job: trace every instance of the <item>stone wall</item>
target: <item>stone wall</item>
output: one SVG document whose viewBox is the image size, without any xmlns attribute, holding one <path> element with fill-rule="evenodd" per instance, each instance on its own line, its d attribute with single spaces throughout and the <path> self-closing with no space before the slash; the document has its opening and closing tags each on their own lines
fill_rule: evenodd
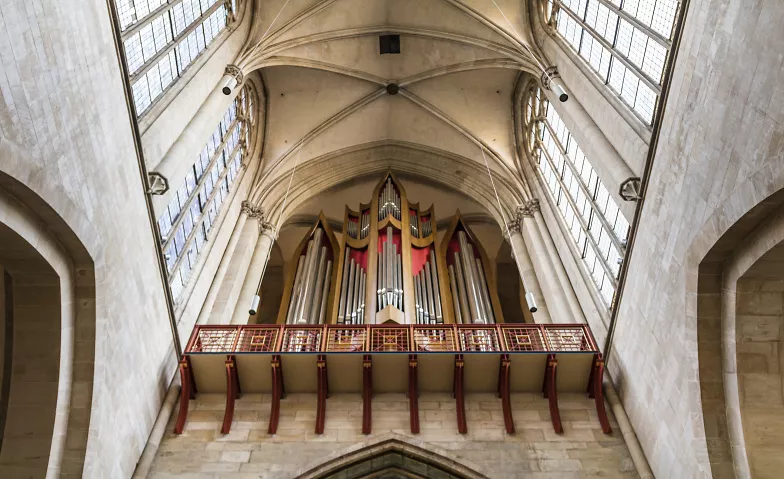
<svg viewBox="0 0 784 479">
<path fill-rule="evenodd" d="M 764 279 L 741 278 L 737 286 L 737 361 L 740 402 L 747 456 L 753 478 L 770 479 L 780 477 L 784 468 L 784 459 L 779 446 L 784 440 L 784 399 L 782 367 L 784 330 L 784 280 L 773 278 Z"/>
<path fill-rule="evenodd" d="M 302 474 L 331 456 L 354 445 L 392 434 L 450 452 L 457 461 L 463 460 L 491 479 L 515 478 L 638 477 L 614 419 L 610 417 L 614 435 L 605 436 L 600 429 L 593 401 L 582 395 L 559 395 L 559 401 L 565 434 L 554 434 L 546 400 L 535 394 L 513 394 L 511 401 L 517 431 L 513 436 L 505 433 L 500 400 L 494 394 L 468 394 L 466 402 L 468 433 L 462 436 L 457 430 L 455 402 L 451 395 L 430 393 L 420 395 L 420 435 L 410 435 L 408 401 L 404 394 L 377 394 L 373 400 L 373 434 L 367 437 L 361 433 L 362 403 L 360 395 L 334 395 L 327 400 L 324 435 L 314 435 L 316 400 L 315 394 L 292 394 L 282 400 L 278 433 L 273 436 L 267 434 L 270 405 L 270 395 L 245 395 L 237 401 L 231 432 L 227 436 L 219 433 L 224 412 L 225 396 L 203 394 L 193 401 L 184 432 L 180 437 L 172 433 L 176 412 L 172 416 L 152 467 L 151 478 L 161 479 L 179 478 L 186 474 L 191 479 L 287 478 Z"/>
<path fill-rule="evenodd" d="M 784 42 L 784 32 L 781 28 L 784 4 L 775 0 L 741 3 L 729 0 L 693 0 L 688 3 L 688 10 L 649 184 L 618 317 L 613 353 L 607 362 L 627 411 L 656 477 L 674 478 L 711 476 L 699 384 L 700 374 L 697 351 L 697 267 L 720 237 L 749 210 L 784 186 L 784 92 L 781 88 L 784 73 L 779 45 Z"/>
</svg>

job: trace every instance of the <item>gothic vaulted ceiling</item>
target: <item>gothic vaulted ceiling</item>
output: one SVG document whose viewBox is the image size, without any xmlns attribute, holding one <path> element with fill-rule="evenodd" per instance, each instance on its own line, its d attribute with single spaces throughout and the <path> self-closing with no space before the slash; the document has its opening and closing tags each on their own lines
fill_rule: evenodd
<svg viewBox="0 0 784 479">
<path fill-rule="evenodd" d="M 496 203 L 487 175 L 485 159 L 494 173 L 497 188 L 504 198 L 513 203 L 518 179 L 513 127 L 513 95 L 518 76 L 525 70 L 538 76 L 539 69 L 527 47 L 532 46 L 526 3 L 520 0 L 273 0 L 257 2 L 251 38 L 239 62 L 245 72 L 261 70 L 269 95 L 266 140 L 252 198 L 275 209 L 288 186 L 291 169 L 298 166 L 289 201 L 298 201 L 353 177 L 375 173 L 388 167 L 423 176 L 462 190 L 480 201 Z M 380 54 L 379 35 L 399 34 L 400 54 Z M 389 94 L 388 84 L 397 84 L 397 94 Z"/>
</svg>

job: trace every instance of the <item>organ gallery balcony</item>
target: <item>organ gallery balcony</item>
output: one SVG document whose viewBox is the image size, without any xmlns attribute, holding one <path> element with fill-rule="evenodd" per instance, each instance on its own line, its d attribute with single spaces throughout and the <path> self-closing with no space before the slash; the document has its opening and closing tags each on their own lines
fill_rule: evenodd
<svg viewBox="0 0 784 479">
<path fill-rule="evenodd" d="M 603 360 L 588 326 L 575 324 L 411 325 L 279 325 L 195 326 L 179 365 L 182 384 L 179 413 L 174 432 L 180 435 L 186 425 L 189 402 L 199 393 L 221 393 L 227 396 L 221 433 L 230 432 L 236 399 L 243 393 L 264 393 L 272 396 L 268 433 L 273 434 L 277 431 L 280 403 L 288 393 L 312 393 L 317 395 L 315 433 L 322 434 L 331 393 L 358 393 L 363 397 L 362 431 L 370 435 L 372 427 L 372 398 L 374 393 L 406 393 L 409 400 L 410 424 L 401 427 L 409 427 L 412 433 L 419 433 L 418 399 L 421 392 L 451 392 L 456 402 L 455 417 L 460 433 L 467 433 L 464 398 L 467 393 L 495 392 L 500 398 L 506 432 L 512 434 L 515 430 L 510 401 L 511 394 L 538 392 L 548 399 L 551 419 L 556 434 L 563 432 L 558 405 L 558 393 L 582 392 L 595 399 L 599 421 L 605 433 L 610 433 L 602 392 Z"/>
</svg>

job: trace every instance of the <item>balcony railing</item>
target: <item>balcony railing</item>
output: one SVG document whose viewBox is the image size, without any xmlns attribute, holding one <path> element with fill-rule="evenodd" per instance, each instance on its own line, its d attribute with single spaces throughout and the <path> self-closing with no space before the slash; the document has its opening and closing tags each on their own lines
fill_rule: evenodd
<svg viewBox="0 0 784 479">
<path fill-rule="evenodd" d="M 599 353 L 598 348 L 587 326 L 578 324 L 499 324 L 495 325 L 444 325 L 436 326 L 422 325 L 400 326 L 376 325 L 354 326 L 332 325 L 319 326 L 309 325 L 304 326 L 286 325 L 196 326 L 186 347 L 185 354 L 298 353 L 485 353 Z"/>
</svg>

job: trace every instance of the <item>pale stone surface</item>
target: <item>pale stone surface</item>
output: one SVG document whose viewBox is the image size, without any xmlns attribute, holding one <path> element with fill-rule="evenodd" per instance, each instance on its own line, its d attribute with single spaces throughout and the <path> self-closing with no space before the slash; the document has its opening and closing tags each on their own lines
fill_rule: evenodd
<svg viewBox="0 0 784 479">
<path fill-rule="evenodd" d="M 701 362 L 714 361 L 713 374 L 723 371 L 716 357 L 704 356 L 697 348 L 697 267 L 710 248 L 743 214 L 784 185 L 784 92 L 778 85 L 784 80 L 779 46 L 784 40 L 781 20 L 784 16 L 784 5 L 774 0 L 768 0 L 742 5 L 726 0 L 698 0 L 690 2 L 659 142 L 618 318 L 613 354 L 608 363 L 629 416 L 656 477 L 694 477 L 711 474 L 709 430 L 723 428 L 723 424 L 703 424 L 705 397 L 700 396 Z"/>
<path fill-rule="evenodd" d="M 360 395 L 335 394 L 328 399 L 324 435 L 314 435 L 315 395 L 292 394 L 282 400 L 278 433 L 273 436 L 267 435 L 270 401 L 269 395 L 248 394 L 238 399 L 231 434 L 224 436 L 219 433 L 225 402 L 223 395 L 201 395 L 194 401 L 182 436 L 172 434 L 174 414 L 152 467 L 151 478 L 168 478 L 187 473 L 204 474 L 223 479 L 240 477 L 234 467 L 239 463 L 239 473 L 254 477 L 270 478 L 285 477 L 318 464 L 335 451 L 390 433 L 426 443 L 447 451 L 477 467 L 478 471 L 493 479 L 543 477 L 637 477 L 628 452 L 612 415 L 609 420 L 616 431 L 608 437 L 601 432 L 593 401 L 581 395 L 563 394 L 558 397 L 565 433 L 559 436 L 552 431 L 547 400 L 533 394 L 512 394 L 512 406 L 517 432 L 513 435 L 505 434 L 500 399 L 491 394 L 468 394 L 466 404 L 468 434 L 458 434 L 454 400 L 451 395 L 430 393 L 420 396 L 420 435 L 410 435 L 408 401 L 404 394 L 377 394 L 373 400 L 372 435 L 366 436 L 361 433 L 362 403 Z"/>
</svg>

